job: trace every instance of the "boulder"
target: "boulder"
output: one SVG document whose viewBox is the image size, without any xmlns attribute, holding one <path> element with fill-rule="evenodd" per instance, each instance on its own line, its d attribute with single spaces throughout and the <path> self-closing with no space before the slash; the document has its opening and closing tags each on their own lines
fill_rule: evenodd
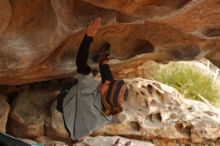
<svg viewBox="0 0 220 146">
<path fill-rule="evenodd" d="M 46 89 L 27 89 L 20 93 L 13 102 L 12 104 L 11 111 L 9 117 L 9 122 L 8 131 L 13 135 L 17 137 L 28 138 L 33 138 L 44 135 L 45 132 L 44 127 L 45 121 L 49 112 L 49 110 L 53 97 L 54 99 L 54 94 Z"/>
<path fill-rule="evenodd" d="M 99 136 L 95 137 L 86 137 L 82 142 L 75 144 L 72 145 L 75 146 L 113 146 L 116 140 L 119 139 L 120 139 L 119 144 L 120 145 L 124 144 L 128 142 L 131 142 L 131 145 L 134 146 L 155 146 L 155 145 L 149 142 L 140 140 L 137 140 L 125 138 L 118 136 Z"/>
<path fill-rule="evenodd" d="M 103 127 L 93 132 L 92 136 L 109 135 L 119 135 L 130 139 L 149 140 L 161 139 L 165 143 L 169 143 L 176 140 L 180 143 L 199 143 L 218 142 L 220 136 L 218 131 L 220 127 L 219 119 L 220 115 L 220 110 L 208 104 L 198 101 L 186 99 L 175 89 L 171 87 L 155 81 L 141 78 L 132 78 L 132 75 L 131 78 L 126 80 L 129 90 L 129 94 L 128 101 L 124 105 L 124 111 L 118 115 L 114 116 L 111 122 Z M 69 143 L 68 140 L 68 135 L 65 129 L 63 121 L 62 114 L 57 111 L 55 107 L 57 102 L 55 100 L 50 108 L 50 112 L 45 124 L 45 132 L 46 136 Z M 142 66 L 151 65 L 155 67 L 156 63 L 147 61 L 145 64 L 139 64 L 138 68 L 142 73 Z M 202 68 L 206 67 L 207 60 L 202 60 L 196 64 Z M 119 72 L 118 75 L 122 78 L 127 75 L 128 72 L 124 72 L 125 74 Z M 130 66 L 135 65 L 134 63 L 129 63 L 126 65 Z M 136 71 L 129 70 L 131 74 Z M 216 71 L 215 70 L 214 66 L 211 67 Z"/>
<path fill-rule="evenodd" d="M 55 101 L 54 101 L 51 106 L 49 115 L 46 120 L 45 127 L 45 136 L 47 136 L 54 139 L 61 140 L 71 141 L 71 140 L 67 131 L 66 130 L 64 125 L 63 114 L 59 112 L 56 108 L 56 106 L 57 102 Z"/>
<path fill-rule="evenodd" d="M 37 138 L 36 137 L 36 141 L 42 145 L 45 146 L 69 146 L 73 144 L 71 143 L 68 144 L 60 141 L 58 141 L 56 140 L 45 136 L 41 136 Z"/>
<path fill-rule="evenodd" d="M 142 139 L 151 139 L 158 138 L 174 140 L 182 141 L 186 141 L 196 143 L 205 143 L 210 141 L 217 142 L 220 136 L 219 129 L 220 131 L 220 124 L 219 120 L 220 114 L 220 110 L 201 102 L 187 99 L 184 99 L 182 95 L 173 88 L 155 81 L 148 80 L 139 78 L 135 78 L 126 80 L 130 92 L 129 93 L 128 101 L 124 105 L 124 111 L 113 118 L 112 122 L 102 128 L 95 131 L 92 135 L 120 135 L 131 138 Z"/>
<path fill-rule="evenodd" d="M 5 95 L 1 94 L 0 95 L 0 132 L 5 133 L 6 131 L 6 125 L 8 121 L 8 115 L 10 110 L 10 106 L 7 101 L 7 97 Z"/>
</svg>

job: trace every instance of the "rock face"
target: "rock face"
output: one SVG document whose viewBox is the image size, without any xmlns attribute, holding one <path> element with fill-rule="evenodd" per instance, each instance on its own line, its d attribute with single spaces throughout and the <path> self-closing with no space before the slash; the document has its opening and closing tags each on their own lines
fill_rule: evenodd
<svg viewBox="0 0 220 146">
<path fill-rule="evenodd" d="M 39 137 L 35 140 L 39 142 L 37 143 L 39 143 L 44 146 L 68 146 L 73 144 L 69 144 L 69 145 L 63 142 L 59 141 L 57 141 L 48 137 L 40 136 L 42 137 Z"/>
<path fill-rule="evenodd" d="M 165 61 L 170 60 L 191 60 L 206 57 L 218 66 L 220 66 L 219 54 L 220 22 L 220 12 L 219 8 L 220 4 L 218 0 L 180 0 L 172 1 L 166 0 L 162 1 L 156 0 L 137 0 L 129 1 L 107 0 L 99 1 L 101 0 L 45 0 L 19 1 L 1 0 L 0 7 L 0 69 L 0 84 L 19 84 L 69 76 L 75 71 L 75 65 L 74 61 L 77 49 L 82 38 L 84 29 L 91 19 L 100 16 L 103 18 L 103 26 L 95 38 L 95 41 L 91 48 L 91 54 L 95 53 L 102 44 L 106 41 L 110 42 L 112 46 L 112 57 L 120 59 L 128 59 L 139 53 L 146 53 L 156 55 L 155 60 Z M 162 53 L 163 56 L 157 55 Z"/>
<path fill-rule="evenodd" d="M 63 140 L 65 141 L 70 140 L 70 139 L 69 135 L 64 126 L 63 114 L 59 112 L 56 108 L 56 106 L 57 102 L 55 101 L 52 105 L 50 109 L 50 113 L 49 116 L 46 121 L 45 126 L 45 135 L 52 138 L 57 139 Z"/>
<path fill-rule="evenodd" d="M 4 132 L 2 133 L 6 132 L 6 125 L 8 120 L 8 116 L 10 109 L 10 107 L 8 103 L 7 102 L 7 97 L 4 95 L 0 95 L 0 132 Z"/>
<path fill-rule="evenodd" d="M 219 131 L 220 127 L 220 111 L 201 102 L 185 99 L 174 89 L 170 87 L 160 83 L 153 81 L 137 78 L 138 79 L 127 80 L 128 86 L 130 90 L 128 101 L 124 106 L 124 111 L 115 117 L 111 123 L 93 133 L 95 135 L 122 135 L 126 137 L 132 138 L 147 139 L 155 138 L 174 139 L 190 141 L 194 143 L 203 143 L 209 141 L 209 140 L 216 141 L 219 139 L 220 135 Z"/>
<path fill-rule="evenodd" d="M 17 137 L 34 138 L 38 137 L 39 136 L 44 135 L 44 124 L 48 114 L 51 102 L 54 97 L 54 95 L 46 90 L 40 89 L 37 90 L 31 89 L 35 91 L 28 90 L 22 93 L 13 101 L 9 117 L 9 127 L 8 129 L 10 133 Z"/>
<path fill-rule="evenodd" d="M 116 140 L 119 139 L 120 139 L 119 144 L 119 146 L 122 145 L 126 146 L 127 145 L 123 145 L 125 144 L 130 141 L 131 141 L 131 145 L 134 146 L 153 146 L 155 145 L 149 142 L 138 140 L 134 140 L 123 138 L 124 137 L 115 136 L 109 137 L 111 136 L 98 136 L 96 137 L 86 137 L 86 138 L 83 142 L 76 144 L 72 145 L 75 146 L 113 146 Z"/>
<path fill-rule="evenodd" d="M 118 115 L 114 116 L 112 122 L 101 128 L 96 130 L 91 136 L 104 136 L 102 137 L 88 138 L 83 142 L 78 145 L 89 145 L 106 143 L 106 145 L 111 145 L 118 138 L 114 137 L 104 137 L 109 135 L 114 136 L 119 135 L 130 139 L 134 144 L 139 143 L 148 145 L 152 145 L 145 140 L 154 140 L 157 138 L 164 140 L 176 140 L 180 143 L 199 143 L 201 144 L 207 142 L 219 142 L 220 132 L 220 110 L 202 102 L 185 99 L 173 88 L 155 81 L 139 78 L 132 78 L 132 76 L 127 76 L 131 79 L 126 79 L 130 93 L 127 101 L 124 105 L 124 111 Z M 29 138 L 41 143 L 53 145 L 58 140 L 63 141 L 60 145 L 65 143 L 70 144 L 72 143 L 64 126 L 63 115 L 56 110 L 56 102 L 54 99 L 56 88 L 51 85 L 47 86 L 41 86 L 50 84 L 36 84 L 36 83 L 20 87 L 21 92 L 19 94 L 13 101 L 10 110 L 7 126 L 7 132 L 16 137 Z M 4 113 L 0 120 L 3 119 L 3 132 L 5 129 L 7 114 L 9 107 L 6 96 L 2 96 L 0 103 L 1 111 Z M 155 65 L 154 63 L 147 61 L 143 64 L 137 64 L 131 63 L 125 64 L 131 67 L 138 66 L 138 70 L 143 71 L 142 67 L 150 64 Z M 136 71 L 130 69 L 123 75 L 119 72 L 118 77 L 125 76 L 127 73 Z M 121 138 L 123 143 L 128 140 Z M 139 62 L 137 57 L 136 63 Z M 50 83 L 55 84 L 52 80 Z M 62 85 L 58 81 L 57 84 Z M 137 140 L 144 140 L 145 142 Z M 5 113 L 4 109 L 7 109 Z"/>
</svg>

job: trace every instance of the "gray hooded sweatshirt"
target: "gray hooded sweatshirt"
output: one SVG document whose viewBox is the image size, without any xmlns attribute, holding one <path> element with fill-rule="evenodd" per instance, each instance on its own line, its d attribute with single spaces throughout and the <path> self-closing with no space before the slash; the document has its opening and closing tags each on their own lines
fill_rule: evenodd
<svg viewBox="0 0 220 146">
<path fill-rule="evenodd" d="M 99 84 L 98 82 L 94 80 L 92 75 L 91 73 L 88 75 L 78 74 L 78 83 L 72 87 L 66 97 L 64 98 L 63 107 L 64 120 L 73 140 L 79 139 L 90 134 L 96 129 L 102 126 L 111 120 L 111 116 L 106 117 L 101 114 L 102 110 L 101 97 L 101 93 L 100 89 Z"/>
</svg>

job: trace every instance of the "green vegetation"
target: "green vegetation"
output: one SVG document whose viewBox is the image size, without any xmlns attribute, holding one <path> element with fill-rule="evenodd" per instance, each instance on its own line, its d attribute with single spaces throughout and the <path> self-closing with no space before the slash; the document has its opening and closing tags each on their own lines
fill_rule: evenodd
<svg viewBox="0 0 220 146">
<path fill-rule="evenodd" d="M 200 99 L 204 99 L 206 100 L 213 105 L 215 105 L 218 103 L 220 96 L 220 91 L 219 86 L 217 80 L 214 79 L 212 75 L 208 75 L 208 74 L 204 72 L 207 72 L 207 70 L 203 71 L 198 66 L 190 64 L 176 63 L 169 63 L 171 64 L 161 66 L 157 69 L 155 71 L 153 77 L 156 80 L 165 84 L 172 86 L 178 90 L 185 97 L 196 100 L 205 101 Z"/>
</svg>

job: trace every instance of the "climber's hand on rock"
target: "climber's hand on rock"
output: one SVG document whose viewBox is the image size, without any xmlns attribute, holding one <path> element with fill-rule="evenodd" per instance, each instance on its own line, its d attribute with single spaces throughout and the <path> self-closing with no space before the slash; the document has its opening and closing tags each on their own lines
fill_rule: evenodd
<svg viewBox="0 0 220 146">
<path fill-rule="evenodd" d="M 86 30 L 86 35 L 91 37 L 95 35 L 100 27 L 101 27 L 101 18 L 99 18 L 101 17 L 97 18 L 94 20 L 92 20 Z"/>
</svg>

